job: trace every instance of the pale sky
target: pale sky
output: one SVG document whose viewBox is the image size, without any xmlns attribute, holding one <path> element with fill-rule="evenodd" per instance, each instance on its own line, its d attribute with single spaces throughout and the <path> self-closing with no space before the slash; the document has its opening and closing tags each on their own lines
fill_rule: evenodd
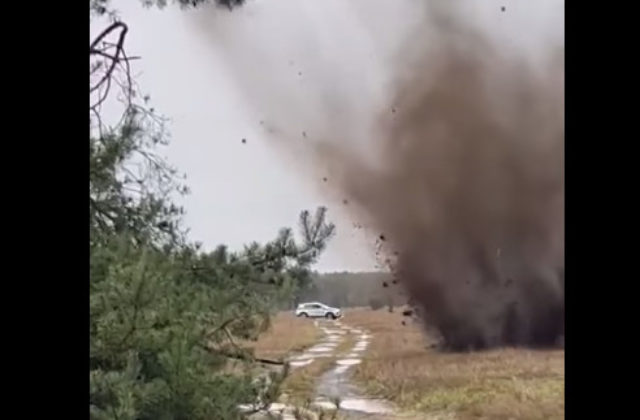
<svg viewBox="0 0 640 420">
<path fill-rule="evenodd" d="M 338 92 L 347 104 L 336 104 L 362 123 L 356 129 L 366 131 L 370 108 L 384 101 L 390 60 L 416 17 L 414 0 L 248 0 L 246 6 L 217 17 L 209 11 L 184 12 L 175 6 L 163 10 L 144 9 L 137 0 L 117 0 L 113 4 L 130 28 L 126 46 L 128 54 L 142 57 L 135 67 L 141 89 L 150 94 L 153 107 L 170 119 L 171 144 L 165 151 L 169 162 L 186 174 L 191 193 L 183 199 L 191 239 L 202 242 L 207 250 L 224 243 L 235 249 L 253 240 L 264 242 L 275 237 L 280 227 L 297 227 L 299 211 L 325 205 L 329 208 L 328 218 L 337 225 L 337 234 L 315 268 L 321 271 L 372 270 L 375 264 L 372 238 L 352 227 L 353 219 L 340 201 L 323 189 L 317 174 L 283 155 L 270 144 L 260 120 L 270 112 L 283 116 L 288 111 L 270 106 L 271 95 L 283 95 L 278 102 L 298 105 L 296 111 L 308 116 L 306 130 L 323 120 L 317 118 L 317 98 L 326 96 L 326 88 Z M 565 2 L 558 0 L 531 1 L 459 0 L 467 12 L 488 28 L 503 47 L 532 53 L 550 37 L 562 38 Z M 91 33 L 99 31 L 102 27 L 96 24 Z M 508 9 L 500 13 L 502 5 Z"/>
</svg>

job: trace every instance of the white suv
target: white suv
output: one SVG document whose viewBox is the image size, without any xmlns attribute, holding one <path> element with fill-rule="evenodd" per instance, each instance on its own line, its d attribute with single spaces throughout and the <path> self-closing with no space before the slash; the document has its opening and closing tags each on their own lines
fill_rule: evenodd
<svg viewBox="0 0 640 420">
<path fill-rule="evenodd" d="M 315 302 L 311 302 L 309 303 L 303 303 L 298 306 L 295 312 L 297 317 L 325 317 L 331 319 L 335 319 L 340 317 L 341 313 L 340 309 L 336 308 L 330 307 L 321 303 Z"/>
</svg>

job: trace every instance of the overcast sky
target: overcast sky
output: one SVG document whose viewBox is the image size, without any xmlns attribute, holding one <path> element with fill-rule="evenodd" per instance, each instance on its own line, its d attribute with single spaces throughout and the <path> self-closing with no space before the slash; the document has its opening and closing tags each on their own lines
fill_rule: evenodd
<svg viewBox="0 0 640 420">
<path fill-rule="evenodd" d="M 126 46 L 128 54 L 143 57 L 135 66 L 141 88 L 150 94 L 153 106 L 170 120 L 171 145 L 166 150 L 167 159 L 186 175 L 191 194 L 181 200 L 187 211 L 185 222 L 191 230 L 191 239 L 201 241 L 208 250 L 223 242 L 236 249 L 250 241 L 267 241 L 275 237 L 280 227 L 297 225 L 299 211 L 325 205 L 329 208 L 329 218 L 337 225 L 337 234 L 316 267 L 319 271 L 374 270 L 372 241 L 363 231 L 354 229 L 352 217 L 342 203 L 324 190 L 314 171 L 306 171 L 271 145 L 260 122 L 269 107 L 266 98 L 279 86 L 281 94 L 303 107 L 311 89 L 319 96 L 323 87 L 342 91 L 345 98 L 356 96 L 374 104 L 384 100 L 383 87 L 390 71 L 389 60 L 416 18 L 414 0 L 249 0 L 243 8 L 223 16 L 203 10 L 185 13 L 175 6 L 164 10 L 144 9 L 137 0 L 117 0 L 113 4 L 130 28 Z M 505 48 L 535 52 L 550 37 L 562 37 L 564 3 L 558 0 L 530 1 L 460 0 L 468 13 L 488 28 Z M 316 72 L 317 82 L 313 81 L 318 56 L 332 65 Z M 260 102 L 251 100 L 250 90 L 263 89 Z M 349 108 L 358 110 L 358 116 L 367 114 L 367 106 L 360 103 Z M 245 61 L 247 56 L 258 56 L 261 60 Z M 312 98 L 308 104 L 310 113 L 315 112 Z M 249 50 L 254 53 L 241 56 L 235 53 Z M 92 25 L 92 34 L 100 30 L 100 25 Z M 240 65 L 241 73 L 252 77 L 237 77 Z"/>
</svg>

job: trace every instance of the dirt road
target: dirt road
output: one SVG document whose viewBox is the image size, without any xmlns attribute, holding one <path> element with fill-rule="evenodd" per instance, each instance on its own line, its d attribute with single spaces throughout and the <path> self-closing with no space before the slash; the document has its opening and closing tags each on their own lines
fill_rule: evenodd
<svg viewBox="0 0 640 420">
<path fill-rule="evenodd" d="M 351 380 L 351 369 L 362 361 L 362 357 L 370 343 L 371 335 L 366 331 L 346 325 L 339 321 L 319 320 L 314 322 L 317 328 L 322 330 L 323 336 L 318 343 L 301 354 L 291 358 L 289 362 L 292 369 L 310 365 L 321 358 L 331 358 L 336 360 L 331 367 L 317 378 L 313 400 L 309 407 L 314 411 L 327 412 L 338 412 L 338 418 L 345 419 L 354 419 L 367 417 L 369 419 L 388 419 L 397 418 L 393 415 L 394 409 L 390 403 L 386 401 L 367 397 Z M 338 347 L 345 342 L 354 342 L 353 346 L 345 351 L 337 352 Z"/>
<path fill-rule="evenodd" d="M 319 418 L 320 413 L 330 414 L 330 418 L 351 420 L 356 419 L 381 420 L 406 419 L 411 418 L 404 415 L 400 415 L 392 404 L 385 400 L 370 397 L 352 381 L 353 368 L 361 363 L 369 345 L 372 337 L 368 331 L 347 325 L 341 321 L 317 320 L 313 324 L 324 333 L 317 343 L 300 354 L 291 356 L 289 360 L 290 367 L 293 371 L 315 363 L 324 358 L 329 358 L 333 360 L 329 368 L 323 371 L 315 380 L 315 387 L 312 400 L 308 407 L 302 408 L 280 403 L 271 404 L 267 414 L 274 418 L 290 420 Z M 349 347 L 345 349 L 344 343 L 354 343 Z"/>
</svg>

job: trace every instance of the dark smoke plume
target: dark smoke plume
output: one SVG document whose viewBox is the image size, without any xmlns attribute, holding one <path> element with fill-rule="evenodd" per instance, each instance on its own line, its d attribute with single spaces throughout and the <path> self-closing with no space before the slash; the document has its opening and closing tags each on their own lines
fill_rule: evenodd
<svg viewBox="0 0 640 420">
<path fill-rule="evenodd" d="M 508 345 L 543 346 L 554 345 L 564 333 L 564 162 L 563 62 L 552 62 L 546 72 L 537 73 L 524 63 L 502 56 L 480 34 L 470 30 L 454 15 L 438 10 L 430 14 L 431 34 L 438 41 L 429 53 L 419 56 L 405 77 L 398 80 L 394 117 L 384 118 L 378 141 L 380 160 L 377 166 L 362 164 L 357 157 L 332 148 L 325 151 L 334 161 L 343 163 L 342 187 L 387 237 L 391 247 L 400 253 L 393 267 L 428 322 L 439 330 L 446 346 L 454 350 Z"/>
<path fill-rule="evenodd" d="M 564 333 L 564 159 L 563 68 L 561 62 L 552 62 L 546 72 L 537 73 L 525 64 L 500 55 L 481 35 L 470 30 L 450 15 L 436 11 L 428 22 L 437 42 L 429 53 L 418 57 L 406 76 L 398 80 L 397 94 L 393 102 L 397 110 L 391 118 L 383 118 L 378 141 L 380 160 L 377 166 L 364 165 L 355 155 L 346 155 L 332 147 L 324 152 L 335 162 L 343 162 L 342 187 L 387 237 L 391 248 L 400 253 L 393 267 L 428 323 L 438 328 L 447 347 L 455 350 L 503 345 L 547 346 L 555 344 Z"/>
<path fill-rule="evenodd" d="M 340 114 L 314 131 L 322 138 L 305 142 L 316 166 L 329 169 L 331 185 L 349 200 L 349 208 L 379 235 L 384 235 L 383 252 L 394 261 L 390 264 L 426 322 L 438 330 L 446 347 L 453 350 L 477 349 L 505 345 L 530 346 L 552 346 L 564 335 L 564 66 L 561 49 L 547 64 L 537 68 L 517 55 L 501 51 L 454 8 L 461 2 L 432 1 L 419 28 L 406 41 L 397 59 L 389 104 L 372 119 L 377 122 L 363 148 L 352 145 L 348 115 Z M 285 105 L 294 119 L 301 103 Z M 278 144 L 287 149 L 291 144 L 283 133 Z M 272 124 L 288 125 L 282 118 Z"/>
</svg>

